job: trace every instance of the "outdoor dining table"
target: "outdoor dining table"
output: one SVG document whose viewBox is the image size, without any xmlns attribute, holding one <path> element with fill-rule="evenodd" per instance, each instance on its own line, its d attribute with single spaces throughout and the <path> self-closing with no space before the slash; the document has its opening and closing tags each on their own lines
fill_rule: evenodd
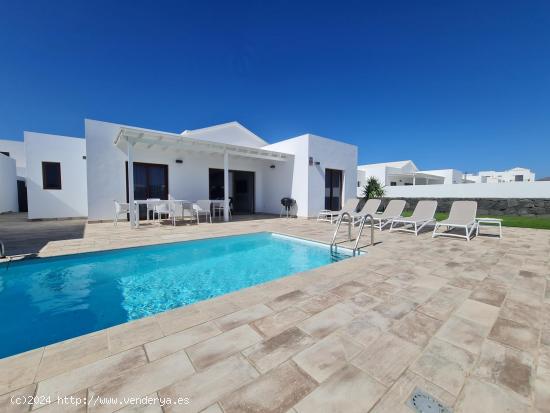
<svg viewBox="0 0 550 413">
<path fill-rule="evenodd" d="M 134 202 L 135 214 L 136 219 L 135 220 L 135 227 L 138 228 L 139 226 L 139 206 L 142 205 L 152 206 L 157 205 L 168 202 L 171 203 L 179 203 L 181 204 L 186 203 L 190 203 L 190 201 L 184 200 L 180 200 L 171 199 L 167 200 L 135 200 Z"/>
</svg>

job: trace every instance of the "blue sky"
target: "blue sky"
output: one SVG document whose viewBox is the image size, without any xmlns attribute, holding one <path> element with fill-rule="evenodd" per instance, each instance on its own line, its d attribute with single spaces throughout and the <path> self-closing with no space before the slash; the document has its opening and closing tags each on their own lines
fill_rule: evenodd
<svg viewBox="0 0 550 413">
<path fill-rule="evenodd" d="M 359 145 L 360 164 L 412 158 L 421 169 L 452 167 L 466 171 L 524 166 L 534 169 L 539 178 L 550 173 L 550 1 L 372 1 L 299 2 L 295 1 L 248 2 L 174 1 L 0 1 L 0 138 L 22 139 L 23 129 L 83 137 L 83 118 L 91 118 L 177 132 L 237 120 L 270 142 L 309 132 Z"/>
</svg>

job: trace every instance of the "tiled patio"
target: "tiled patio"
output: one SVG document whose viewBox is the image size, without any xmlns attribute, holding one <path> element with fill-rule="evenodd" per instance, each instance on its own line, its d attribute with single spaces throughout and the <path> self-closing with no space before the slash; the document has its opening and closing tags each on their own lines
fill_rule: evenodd
<svg viewBox="0 0 550 413">
<path fill-rule="evenodd" d="M 40 413 L 64 411 L 93 412 L 315 412 L 412 412 L 405 402 L 416 387 L 429 393 L 456 412 L 550 412 L 550 231 L 505 228 L 503 240 L 480 236 L 469 242 L 447 238 L 432 239 L 428 232 L 416 238 L 411 234 L 376 232 L 377 245 L 368 249 L 368 254 L 165 313 L 1 360 L 0 368 L 0 411 L 27 411 L 30 407 L 10 403 L 12 395 L 69 396 L 87 397 L 92 405 L 36 405 L 32 408 Z M 49 242 L 39 253 L 43 256 L 259 231 L 274 231 L 328 242 L 334 227 L 327 223 L 266 217 L 262 219 L 179 227 L 145 227 L 131 231 L 127 225 L 87 224 L 83 238 Z M 127 397 L 146 397 L 159 401 L 181 399 L 182 404 L 135 406 Z M 117 399 L 117 403 L 98 403 L 97 397 Z"/>
</svg>

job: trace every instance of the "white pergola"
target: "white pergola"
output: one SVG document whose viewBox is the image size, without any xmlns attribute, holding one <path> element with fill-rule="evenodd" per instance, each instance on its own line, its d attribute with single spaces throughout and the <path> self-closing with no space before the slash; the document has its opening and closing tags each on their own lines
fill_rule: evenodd
<svg viewBox="0 0 550 413">
<path fill-rule="evenodd" d="M 412 178 L 413 185 L 417 185 L 416 178 L 426 179 L 426 185 L 430 185 L 430 180 L 438 182 L 444 181 L 444 177 L 436 175 L 419 172 L 413 172 L 409 173 L 403 172 L 397 173 L 388 173 L 387 175 L 388 177 L 405 178 Z"/>
<path fill-rule="evenodd" d="M 137 219 L 135 215 L 134 200 L 134 179 L 133 172 L 134 152 L 137 148 L 146 150 L 154 148 L 162 151 L 203 153 L 223 155 L 224 161 L 224 221 L 229 221 L 229 156 L 263 159 L 282 162 L 287 161 L 292 155 L 280 152 L 258 148 L 241 146 L 212 141 L 197 139 L 177 134 L 130 127 L 121 127 L 114 141 L 115 145 L 127 154 L 128 168 L 128 195 L 130 207 L 130 223 L 133 228 Z"/>
</svg>

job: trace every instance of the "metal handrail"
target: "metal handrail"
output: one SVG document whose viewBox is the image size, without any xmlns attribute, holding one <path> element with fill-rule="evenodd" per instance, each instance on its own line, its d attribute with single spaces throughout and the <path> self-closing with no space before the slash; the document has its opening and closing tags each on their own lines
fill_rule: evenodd
<svg viewBox="0 0 550 413">
<path fill-rule="evenodd" d="M 371 214 L 367 214 L 362 217 L 362 218 L 360 222 L 359 232 L 358 233 L 353 251 L 354 256 L 355 255 L 358 249 L 358 245 L 365 223 L 365 222 L 368 218 L 370 222 L 371 231 L 370 244 L 372 247 L 374 244 L 374 220 L 372 215 Z"/>
<path fill-rule="evenodd" d="M 0 241 L 0 258 L 4 258 L 6 257 L 5 253 L 5 249 L 4 245 L 2 241 Z"/>
<path fill-rule="evenodd" d="M 351 241 L 351 230 L 352 220 L 351 215 L 347 212 L 343 212 L 338 219 L 336 228 L 330 245 L 332 250 L 332 248 L 335 244 L 335 241 L 341 224 L 344 217 L 347 216 L 348 218 L 348 240 Z"/>
</svg>

